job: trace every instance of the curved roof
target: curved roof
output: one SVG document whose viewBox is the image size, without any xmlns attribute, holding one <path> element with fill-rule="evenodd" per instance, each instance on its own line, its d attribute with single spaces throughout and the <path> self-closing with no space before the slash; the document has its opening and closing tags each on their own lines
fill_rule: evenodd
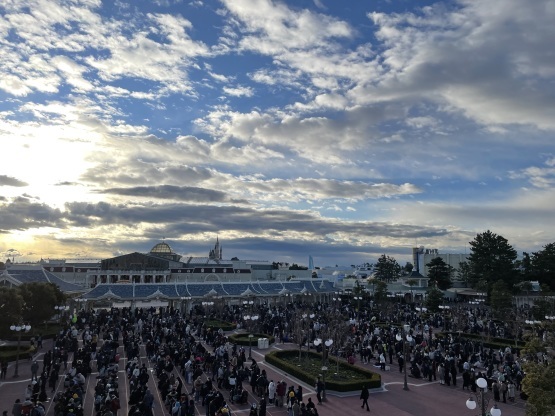
<svg viewBox="0 0 555 416">
<path fill-rule="evenodd" d="M 63 280 L 52 273 L 46 270 L 42 266 L 32 265 L 15 265 L 7 269 L 5 273 L 7 275 L 20 284 L 36 282 L 43 283 L 53 283 L 57 285 L 62 292 L 71 293 L 83 292 L 87 290 L 86 288 Z"/>
<path fill-rule="evenodd" d="M 174 254 L 172 249 L 171 248 L 167 243 L 163 242 L 157 244 L 151 249 L 150 254 L 156 254 L 154 255 L 165 254 Z"/>
</svg>

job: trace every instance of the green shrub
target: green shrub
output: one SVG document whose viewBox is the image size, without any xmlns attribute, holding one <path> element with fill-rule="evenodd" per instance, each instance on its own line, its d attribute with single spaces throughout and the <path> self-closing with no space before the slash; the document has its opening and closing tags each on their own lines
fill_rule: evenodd
<svg viewBox="0 0 555 416">
<path fill-rule="evenodd" d="M 35 341 L 40 333 L 43 340 L 52 339 L 56 337 L 60 330 L 60 326 L 57 324 L 50 324 L 46 326 L 33 327 L 28 333 L 23 332 L 21 335 L 21 342 L 28 342 L 34 337 Z M 9 331 L 0 331 L 0 338 L 10 341 L 18 341 L 18 336 L 16 332 L 8 330 Z"/>
<path fill-rule="evenodd" d="M 8 360 L 8 362 L 17 360 L 17 346 L 13 345 L 8 346 L 0 346 L 0 361 Z M 28 345 L 21 345 L 19 351 L 20 351 L 19 356 L 19 360 L 28 360 L 35 350 Z"/>
<path fill-rule="evenodd" d="M 344 362 L 339 360 L 339 378 L 334 378 L 334 373 L 337 367 L 338 361 L 335 357 L 329 357 L 328 371 L 326 379 L 326 389 L 339 392 L 358 391 L 364 386 L 371 388 L 381 388 L 381 376 L 378 374 Z M 291 375 L 310 385 L 314 385 L 317 378 L 321 373 L 321 354 L 303 351 L 300 364 L 298 358 L 299 352 L 295 350 L 288 350 L 284 351 L 274 351 L 267 354 L 264 360 Z"/>
<path fill-rule="evenodd" d="M 249 333 L 241 333 L 239 334 L 233 334 L 228 337 L 231 342 L 235 344 L 243 346 L 247 346 L 252 345 L 256 347 L 258 342 L 258 338 L 267 338 L 270 345 L 275 342 L 275 337 L 267 334 L 261 334 L 257 333 L 253 334 L 252 340 L 253 341 L 249 341 Z M 253 344 L 248 343 L 250 342 Z"/>
<path fill-rule="evenodd" d="M 224 321 L 217 320 L 211 319 L 213 320 L 208 320 L 204 323 L 207 328 L 211 328 L 213 330 L 218 331 L 220 328 L 224 331 L 231 331 L 235 329 L 236 329 L 236 325 L 232 323 Z"/>
</svg>

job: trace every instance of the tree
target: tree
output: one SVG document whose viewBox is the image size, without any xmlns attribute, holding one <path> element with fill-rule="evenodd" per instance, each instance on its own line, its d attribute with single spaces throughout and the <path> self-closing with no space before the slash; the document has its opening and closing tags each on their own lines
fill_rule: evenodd
<svg viewBox="0 0 555 416">
<path fill-rule="evenodd" d="M 65 296 L 55 284 L 51 283 L 40 283 L 34 282 L 24 284 L 18 287 L 21 296 L 23 300 L 22 317 L 24 321 L 29 323 L 33 326 L 37 326 L 51 318 L 54 314 L 54 306 L 65 303 Z"/>
<path fill-rule="evenodd" d="M 431 287 L 428 291 L 428 293 L 425 302 L 426 307 L 432 312 L 437 312 L 439 309 L 439 305 L 441 305 L 443 301 L 443 292 L 436 287 Z"/>
<path fill-rule="evenodd" d="M 289 268 L 289 270 L 308 270 L 308 267 L 304 266 L 300 266 L 295 263 L 293 263 Z"/>
<path fill-rule="evenodd" d="M 515 269 L 515 261 L 517 257 L 517 252 L 508 242 L 505 238 L 494 233 L 489 230 L 485 232 L 477 235 L 474 240 L 469 243 L 471 247 L 471 253 L 468 260 L 470 267 L 470 282 L 472 287 L 475 287 L 478 281 L 483 279 L 487 284 L 489 294 L 494 283 L 498 281 L 503 281 L 507 284 L 508 288 L 512 290 L 518 275 Z"/>
<path fill-rule="evenodd" d="M 529 277 L 536 279 L 541 283 L 548 284 L 552 290 L 555 290 L 555 242 L 545 245 L 542 251 L 532 253 L 530 260 L 530 270 Z"/>
<path fill-rule="evenodd" d="M 553 300 L 548 297 L 540 297 L 534 300 L 534 304 L 531 309 L 533 319 L 538 320 L 545 320 L 545 315 L 553 315 Z"/>
<path fill-rule="evenodd" d="M 470 284 L 471 270 L 469 263 L 466 261 L 462 262 L 460 262 L 457 271 L 457 275 L 459 280 L 465 284 Z"/>
<path fill-rule="evenodd" d="M 445 290 L 452 287 L 451 274 L 454 268 L 449 265 L 440 257 L 435 257 L 428 263 L 426 265 L 428 268 L 428 277 L 430 278 L 430 282 L 434 282 L 434 285 L 441 290 Z"/>
<path fill-rule="evenodd" d="M 387 256 L 384 254 L 379 258 L 375 268 L 375 277 L 383 281 L 388 282 L 395 280 L 400 276 L 401 268 L 397 261 L 392 257 Z"/>
<path fill-rule="evenodd" d="M 523 349 L 521 355 L 526 358 L 523 362 L 523 368 L 526 373 L 522 383 L 522 389 L 527 396 L 526 416 L 551 416 L 555 415 L 555 365 L 551 364 L 546 365 L 537 361 L 537 354 L 546 352 L 548 346 L 551 350 L 554 345 L 552 337 L 548 337 L 545 342 L 536 337 L 532 337 Z"/>
<path fill-rule="evenodd" d="M 403 267 L 402 271 L 403 275 L 408 275 L 413 271 L 414 267 L 412 263 L 408 262 Z"/>
<path fill-rule="evenodd" d="M 21 323 L 22 319 L 21 311 L 23 306 L 23 300 L 17 288 L 0 287 L 0 334 L 7 335 L 9 331 L 8 329 L 11 325 Z"/>
<path fill-rule="evenodd" d="M 496 281 L 491 287 L 492 291 L 491 296 L 491 306 L 493 314 L 498 318 L 502 318 L 506 317 L 508 312 L 512 309 L 512 293 L 506 284 L 502 281 Z"/>
<path fill-rule="evenodd" d="M 387 299 L 387 283 L 381 280 L 377 280 L 375 284 L 374 291 L 374 298 L 377 303 L 381 303 Z"/>
</svg>

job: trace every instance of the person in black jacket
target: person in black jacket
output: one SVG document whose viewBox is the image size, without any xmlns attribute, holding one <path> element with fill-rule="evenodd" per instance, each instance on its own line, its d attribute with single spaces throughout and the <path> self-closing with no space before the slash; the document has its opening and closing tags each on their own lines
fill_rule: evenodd
<svg viewBox="0 0 555 416">
<path fill-rule="evenodd" d="M 363 385 L 360 397 L 361 400 L 363 400 L 361 408 L 364 408 L 365 405 L 368 412 L 369 410 L 368 400 L 369 396 L 369 391 L 367 387 Z"/>
</svg>

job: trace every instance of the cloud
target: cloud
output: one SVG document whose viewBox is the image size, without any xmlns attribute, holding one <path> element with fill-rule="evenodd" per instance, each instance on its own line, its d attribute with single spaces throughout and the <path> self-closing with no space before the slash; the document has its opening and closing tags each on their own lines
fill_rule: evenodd
<svg viewBox="0 0 555 416">
<path fill-rule="evenodd" d="M 542 129 L 551 130 L 555 128 L 553 107 L 555 96 L 551 87 L 543 88 L 543 81 L 555 75 L 553 57 L 543 52 L 549 49 L 547 40 L 555 36 L 555 29 L 550 23 L 555 16 L 555 10 L 544 1 L 535 2 L 532 8 L 516 0 L 481 3 L 464 0 L 449 8 L 441 3 L 423 8 L 421 13 L 415 12 L 391 14 L 372 12 L 369 17 L 378 28 L 377 37 L 384 45 L 380 54 L 384 64 L 390 70 L 376 83 L 363 87 L 365 94 L 357 94 L 360 99 L 376 97 L 395 99 L 413 94 L 426 97 L 443 106 L 446 111 L 459 111 L 467 117 L 486 126 L 511 125 L 527 125 Z M 532 36 L 521 36 L 532 27 L 538 28 Z"/>
<path fill-rule="evenodd" d="M 23 187 L 28 186 L 28 183 L 12 177 L 5 175 L 0 175 L 0 186 L 4 186 Z"/>
<path fill-rule="evenodd" d="M 2 230 L 6 231 L 15 230 L 23 230 L 36 229 L 44 227 L 57 227 L 61 229 L 65 228 L 62 212 L 49 206 L 46 204 L 35 202 L 28 198 L 23 197 L 19 197 L 12 200 L 3 201 L 0 205 L 0 222 Z"/>
<path fill-rule="evenodd" d="M 553 189 L 555 184 L 555 158 L 551 158 L 545 161 L 545 167 L 537 167 L 533 166 L 523 169 L 518 172 L 510 172 L 510 179 L 527 179 L 531 185 L 537 188 Z"/>
<path fill-rule="evenodd" d="M 224 192 L 194 187 L 163 185 L 159 186 L 141 186 L 129 188 L 117 188 L 105 189 L 97 192 L 127 196 L 135 196 L 148 199 L 152 198 L 184 201 L 192 203 L 199 203 L 232 202 L 237 203 L 241 201 L 233 200 Z M 242 201 L 243 204 L 248 201 Z"/>
<path fill-rule="evenodd" d="M 237 97 L 245 96 L 246 97 L 252 97 L 254 93 L 254 91 L 251 87 L 239 86 L 237 87 L 224 87 L 223 90 L 226 95 Z"/>
</svg>

